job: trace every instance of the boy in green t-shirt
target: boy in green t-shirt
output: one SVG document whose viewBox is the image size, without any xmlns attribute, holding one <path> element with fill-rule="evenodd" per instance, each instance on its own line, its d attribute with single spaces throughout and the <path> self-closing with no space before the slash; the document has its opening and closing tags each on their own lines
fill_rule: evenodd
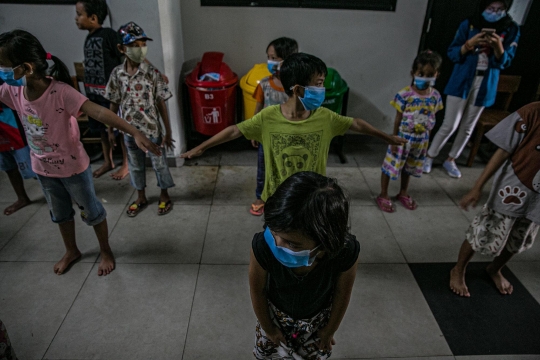
<svg viewBox="0 0 540 360">
<path fill-rule="evenodd" d="M 289 56 L 283 63 L 280 70 L 280 78 L 289 99 L 286 103 L 267 107 L 250 119 L 239 124 L 230 126 L 195 148 L 181 155 L 181 159 L 199 156 L 206 150 L 217 145 L 237 138 L 243 135 L 250 140 L 256 140 L 264 146 L 266 174 L 264 190 L 261 197 L 264 202 L 285 179 L 297 172 L 310 171 L 325 175 L 330 142 L 334 136 L 342 135 L 349 130 L 380 138 L 392 145 L 404 145 L 407 141 L 397 136 L 387 135 L 361 119 L 342 116 L 320 106 L 325 98 L 324 81 L 328 71 L 324 62 L 315 56 L 303 53 L 297 53 Z"/>
</svg>

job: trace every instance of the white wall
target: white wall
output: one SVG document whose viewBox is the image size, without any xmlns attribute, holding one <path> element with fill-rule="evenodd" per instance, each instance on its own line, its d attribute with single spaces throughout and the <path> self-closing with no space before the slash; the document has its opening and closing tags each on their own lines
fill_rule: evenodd
<svg viewBox="0 0 540 360">
<path fill-rule="evenodd" d="M 200 57 L 205 51 L 221 51 L 225 53 L 224 61 L 241 77 L 255 64 L 266 61 L 265 48 L 270 41 L 281 36 L 287 36 L 297 39 L 301 51 L 318 56 L 330 67 L 336 68 L 351 87 L 348 115 L 364 118 L 384 131 L 392 131 L 395 112 L 389 103 L 397 91 L 410 83 L 410 72 L 412 63 L 417 51 L 428 0 L 398 0 L 396 12 L 314 9 L 227 7 L 200 7 L 200 0 L 181 0 L 184 53 L 186 59 Z"/>
</svg>

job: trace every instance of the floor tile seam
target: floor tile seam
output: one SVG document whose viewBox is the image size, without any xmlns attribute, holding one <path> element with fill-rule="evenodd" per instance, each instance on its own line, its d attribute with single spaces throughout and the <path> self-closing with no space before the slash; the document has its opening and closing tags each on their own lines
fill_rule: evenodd
<svg viewBox="0 0 540 360">
<path fill-rule="evenodd" d="M 201 265 L 202 264 L 199 264 L 197 269 L 197 273 L 195 281 L 194 291 L 193 292 L 192 301 L 189 314 L 188 319 L 184 341 L 184 346 L 183 346 L 181 358 L 178 360 L 182 360 L 184 356 L 187 344 L 187 340 L 188 338 L 191 320 L 195 299 L 198 283 L 198 278 L 200 273 Z M 202 257 L 202 252 L 201 255 Z"/>
<path fill-rule="evenodd" d="M 45 203 L 41 204 L 43 205 L 37 207 L 37 208 L 27 219 L 19 228 L 10 238 L 4 245 L 0 247 L 0 253 L 16 236 L 25 226 L 30 220 L 40 209 Z"/>
<path fill-rule="evenodd" d="M 368 183 L 367 179 L 360 166 L 358 168 L 363 179 L 365 185 L 366 185 L 370 192 L 370 194 L 372 198 L 375 197 L 375 194 L 369 185 L 369 181 Z"/>
<path fill-rule="evenodd" d="M 52 345 L 52 344 L 57 336 L 62 326 L 69 314 L 76 300 L 80 294 L 90 275 L 97 265 L 94 263 L 90 268 L 86 276 L 79 289 L 72 302 L 67 311 L 50 342 L 43 354 L 41 358 L 42 360 L 46 359 L 46 355 Z"/>
<path fill-rule="evenodd" d="M 449 193 L 443 185 L 437 180 L 438 178 L 442 179 L 446 179 L 445 178 L 436 176 L 432 176 L 432 178 L 437 184 L 439 186 L 455 205 L 456 206 L 459 208 L 459 202 L 456 202 Z"/>
</svg>

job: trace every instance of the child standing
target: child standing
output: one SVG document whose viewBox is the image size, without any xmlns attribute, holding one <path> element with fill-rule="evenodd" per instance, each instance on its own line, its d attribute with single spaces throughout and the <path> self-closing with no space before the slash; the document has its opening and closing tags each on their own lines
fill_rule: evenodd
<svg viewBox="0 0 540 360">
<path fill-rule="evenodd" d="M 298 45 L 295 40 L 285 37 L 281 37 L 271 42 L 268 46 L 266 51 L 268 60 L 268 70 L 273 74 L 261 80 L 258 85 L 253 95 L 257 102 L 255 112 L 255 114 L 259 113 L 262 109 L 272 105 L 280 105 L 284 103 L 288 100 L 288 96 L 285 92 L 279 77 L 279 70 L 282 62 L 291 54 L 298 52 Z M 256 216 L 262 215 L 264 211 L 264 202 L 261 197 L 264 186 L 265 171 L 264 156 L 264 151 L 262 146 L 260 146 L 256 140 L 251 140 L 253 146 L 258 148 L 257 178 L 256 193 L 256 201 L 251 204 L 250 213 Z"/>
<path fill-rule="evenodd" d="M 82 256 L 76 245 L 74 215 L 72 200 L 78 204 L 83 221 L 94 228 L 100 247 L 101 262 L 98 267 L 98 275 L 108 275 L 115 267 L 114 257 L 108 241 L 108 230 L 105 210 L 95 195 L 89 159 L 81 142 L 76 116 L 83 112 L 108 125 L 116 127 L 134 136 L 139 146 L 144 150 L 148 149 L 159 154 L 159 148 L 133 127 L 127 124 L 110 111 L 90 101 L 67 83 L 72 83 L 68 70 L 58 58 L 46 52 L 36 37 L 22 29 L 0 34 L 0 76 L 5 82 L 0 88 L 0 100 L 19 113 L 31 151 L 32 168 L 37 175 L 49 207 L 52 221 L 58 224 L 67 251 L 62 259 L 54 265 L 54 272 L 59 275 L 63 273 Z M 53 61 L 54 65 L 49 72 L 47 60 Z"/>
<path fill-rule="evenodd" d="M 301 53 L 291 54 L 282 64 L 280 71 L 280 79 L 289 98 L 286 103 L 267 107 L 252 118 L 237 125 L 230 126 L 195 148 L 181 155 L 182 158 L 190 158 L 201 155 L 206 149 L 237 138 L 243 135 L 247 138 L 256 140 L 263 145 L 265 156 L 265 183 L 261 198 L 264 202 L 285 179 L 299 171 L 313 171 L 325 176 L 330 142 L 334 136 L 342 135 L 349 130 L 380 138 L 393 145 L 404 145 L 408 140 L 386 134 L 373 127 L 363 120 L 339 115 L 325 108 L 320 107 L 325 97 L 324 79 L 327 73 L 327 68 L 323 61 L 312 55 Z"/>
<path fill-rule="evenodd" d="M 313 172 L 300 172 L 291 176 L 281 184 L 266 203 L 265 220 L 266 231 L 257 234 L 253 237 L 249 273 L 250 292 L 253 308 L 257 318 L 254 354 L 257 359 L 327 359 L 331 354 L 332 347 L 335 343 L 334 336 L 347 309 L 356 275 L 360 244 L 348 231 L 349 201 L 336 181 Z"/>
<path fill-rule="evenodd" d="M 397 180 L 401 174 L 401 188 L 399 193 L 396 197 L 408 210 L 415 210 L 418 204 L 408 194 L 409 176 L 420 177 L 423 170 L 423 163 L 426 157 L 429 141 L 429 134 L 435 123 L 435 113 L 443 108 L 442 100 L 438 91 L 433 88 L 436 79 L 442 62 L 441 56 L 435 52 L 427 50 L 420 53 L 414 60 L 411 75 L 413 79 L 412 84 L 399 91 L 391 103 L 397 109 L 394 126 L 394 134 L 409 141 L 403 146 L 389 146 L 382 166 L 381 187 L 381 192 L 376 200 L 379 207 L 382 211 L 391 213 L 395 211 L 395 207 L 388 193 L 389 180 Z"/>
<path fill-rule="evenodd" d="M 502 275 L 501 270 L 514 255 L 530 248 L 533 244 L 540 225 L 540 101 L 525 106 L 509 116 L 485 135 L 489 140 L 499 147 L 476 182 L 473 188 L 461 200 L 460 205 L 464 210 L 470 205 L 475 206 L 480 198 L 482 190 L 487 181 L 495 174 L 489 198 L 479 214 L 475 217 L 466 233 L 466 238 L 461 247 L 457 263 L 450 273 L 450 287 L 453 292 L 461 296 L 470 297 L 465 281 L 465 269 L 475 252 L 496 257 L 486 269 L 501 294 L 511 294 L 513 290 L 511 283 Z"/>
<path fill-rule="evenodd" d="M 78 28 L 89 32 L 86 38 L 84 48 L 84 83 L 86 96 L 92 101 L 108 109 L 111 103 L 104 97 L 106 85 L 113 69 L 122 63 L 122 55 L 117 46 L 122 43 L 119 34 L 110 28 L 106 28 L 102 26 L 108 12 L 106 0 L 81 0 L 76 3 L 76 23 Z M 94 131 L 99 131 L 100 135 L 104 159 L 104 164 L 92 173 L 96 179 L 115 167 L 112 156 L 112 147 L 109 139 L 107 127 L 102 123 L 89 116 L 89 128 Z M 128 173 L 125 148 L 121 141 L 124 160 L 121 168 L 111 175 L 113 179 L 120 180 L 126 177 Z"/>
<path fill-rule="evenodd" d="M 0 171 L 5 171 L 14 190 L 17 196 L 17 201 L 4 209 L 4 215 L 10 215 L 31 203 L 24 187 L 24 183 L 23 179 L 37 178 L 36 174 L 32 171 L 29 148 L 24 140 L 22 125 L 20 122 L 16 113 L 2 103 L 0 103 Z M 5 83 L 0 79 L 0 85 Z"/>
<path fill-rule="evenodd" d="M 119 32 L 122 37 L 122 45 L 118 45 L 119 51 L 127 56 L 124 62 L 113 70 L 106 89 L 105 97 L 111 102 L 110 109 L 115 113 L 121 108 L 123 118 L 142 132 L 154 143 L 162 147 L 172 148 L 171 128 L 165 103 L 172 95 L 160 72 L 151 65 L 144 62 L 147 52 L 146 41 L 151 39 L 147 37 L 142 28 L 132 21 L 120 28 Z M 146 180 L 146 167 L 145 162 L 146 154 L 138 148 L 134 138 L 128 135 L 123 138 L 128 152 L 128 160 L 131 182 L 138 192 L 138 198 L 129 207 L 127 211 L 128 216 L 134 217 L 149 204 L 145 194 Z M 172 204 L 167 189 L 175 185 L 169 170 L 165 152 L 155 156 L 150 153 L 150 158 L 157 177 L 158 185 L 161 189 L 158 211 L 158 215 L 164 215 L 172 211 Z M 163 131 L 159 119 L 160 114 L 165 127 Z"/>
</svg>

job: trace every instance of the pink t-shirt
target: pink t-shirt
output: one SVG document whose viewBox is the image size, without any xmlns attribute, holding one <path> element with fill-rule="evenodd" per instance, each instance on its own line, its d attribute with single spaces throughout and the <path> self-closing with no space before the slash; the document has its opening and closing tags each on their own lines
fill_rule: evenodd
<svg viewBox="0 0 540 360">
<path fill-rule="evenodd" d="M 24 95 L 24 87 L 18 87 L 10 86 L 4 83 L 0 87 L 0 101 L 17 111 L 21 120 L 31 152 L 32 170 L 39 175 L 58 178 L 69 177 L 81 173 L 89 167 L 89 158 L 80 141 L 80 136 L 78 124 L 76 118 L 80 113 L 80 108 L 88 99 L 69 85 L 52 79 L 50 85 L 40 98 L 34 101 L 27 101 Z"/>
</svg>

